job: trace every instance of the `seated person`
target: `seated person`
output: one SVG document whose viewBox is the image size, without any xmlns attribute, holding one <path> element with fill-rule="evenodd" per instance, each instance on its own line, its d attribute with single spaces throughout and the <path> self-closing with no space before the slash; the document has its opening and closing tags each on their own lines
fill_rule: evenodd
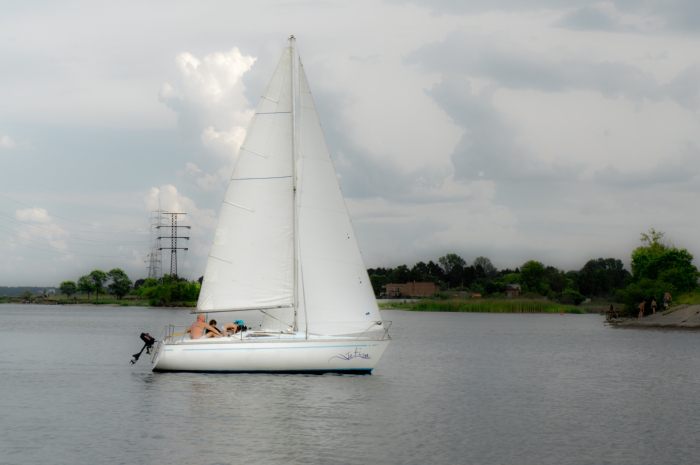
<svg viewBox="0 0 700 465">
<path fill-rule="evenodd" d="M 236 320 L 232 323 L 227 323 L 223 326 L 227 334 L 228 333 L 235 334 L 243 329 L 244 323 L 242 320 Z"/>
<path fill-rule="evenodd" d="M 226 334 L 220 330 L 216 325 L 217 325 L 217 321 L 213 319 L 208 323 L 210 327 L 214 328 L 215 332 L 211 330 L 207 329 L 204 330 L 205 337 L 209 338 L 214 337 L 220 337 Z"/>
<path fill-rule="evenodd" d="M 185 332 L 186 334 L 189 333 L 191 339 L 202 339 L 206 337 L 213 337 L 216 335 L 221 335 L 221 333 L 214 327 L 210 325 L 205 322 L 205 317 L 202 313 L 197 316 L 197 321 L 190 326 Z M 205 335 L 205 330 L 211 331 L 211 335 Z"/>
</svg>

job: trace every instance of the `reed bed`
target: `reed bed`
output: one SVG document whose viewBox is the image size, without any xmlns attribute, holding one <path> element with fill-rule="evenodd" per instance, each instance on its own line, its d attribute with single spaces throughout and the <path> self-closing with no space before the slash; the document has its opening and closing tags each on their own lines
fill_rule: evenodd
<svg viewBox="0 0 700 465">
<path fill-rule="evenodd" d="M 385 308 L 399 308 L 412 311 L 447 312 L 468 312 L 501 313 L 587 313 L 582 309 L 572 306 L 560 304 L 545 300 L 523 299 L 468 299 L 432 300 L 425 299 L 418 302 L 392 302 L 381 305 Z"/>
</svg>

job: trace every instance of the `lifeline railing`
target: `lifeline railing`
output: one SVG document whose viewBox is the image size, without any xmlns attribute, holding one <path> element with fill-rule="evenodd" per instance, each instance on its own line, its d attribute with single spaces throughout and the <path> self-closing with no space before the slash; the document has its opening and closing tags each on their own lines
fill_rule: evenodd
<svg viewBox="0 0 700 465">
<path fill-rule="evenodd" d="M 392 324 L 392 321 L 384 321 L 381 326 L 383 326 L 381 328 L 384 332 L 381 338 L 380 339 L 390 338 L 388 331 Z M 363 332 L 357 336 L 356 335 L 355 339 L 359 339 L 360 338 L 374 327 L 378 324 L 374 323 Z M 385 324 L 388 323 L 388 326 Z"/>
</svg>

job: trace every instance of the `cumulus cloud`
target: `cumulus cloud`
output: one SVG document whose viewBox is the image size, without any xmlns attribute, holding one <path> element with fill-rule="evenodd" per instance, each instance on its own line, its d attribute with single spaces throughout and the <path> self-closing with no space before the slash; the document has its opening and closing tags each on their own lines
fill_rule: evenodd
<svg viewBox="0 0 700 465">
<path fill-rule="evenodd" d="M 58 226 L 50 215 L 46 209 L 34 207 L 26 209 L 17 210 L 15 214 L 16 220 L 26 223 L 16 229 L 19 236 L 27 242 L 36 242 L 37 239 L 42 238 L 46 240 L 51 247 L 60 250 L 66 250 L 68 247 L 65 240 L 69 235 L 68 231 Z"/>
<path fill-rule="evenodd" d="M 176 56 L 175 63 L 180 76 L 176 84 L 164 83 L 159 94 L 159 100 L 178 114 L 179 125 L 185 136 L 198 141 L 207 153 L 217 156 L 231 167 L 245 134 L 248 124 L 254 112 L 244 94 L 245 88 L 242 82 L 242 76 L 251 69 L 256 60 L 255 57 L 244 55 L 235 47 L 227 52 L 217 52 L 206 55 L 201 60 L 189 53 L 183 52 Z"/>
</svg>

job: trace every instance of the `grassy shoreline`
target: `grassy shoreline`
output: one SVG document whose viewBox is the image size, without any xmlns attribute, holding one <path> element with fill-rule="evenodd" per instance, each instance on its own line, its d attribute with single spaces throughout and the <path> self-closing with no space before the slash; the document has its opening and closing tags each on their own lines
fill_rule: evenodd
<svg viewBox="0 0 700 465">
<path fill-rule="evenodd" d="M 130 306 L 151 307 L 153 303 L 150 299 L 144 299 L 134 295 L 128 295 L 119 300 L 110 296 L 102 296 L 96 301 L 94 295 L 89 299 L 84 295 L 77 295 L 70 299 L 63 295 L 56 295 L 43 298 L 36 297 L 29 303 L 37 305 L 78 305 L 85 306 L 89 305 L 94 306 Z M 27 302 L 19 297 L 0 297 L 0 304 L 6 303 L 9 304 L 23 304 Z M 196 306 L 196 302 L 179 302 L 174 302 L 165 308 L 174 307 L 172 308 L 191 307 Z"/>
<path fill-rule="evenodd" d="M 407 302 L 399 301 L 379 304 L 381 309 L 401 309 L 411 311 L 442 312 L 465 312 L 488 313 L 562 313 L 583 314 L 587 313 L 585 310 L 577 307 L 539 299 L 451 299 L 445 300 L 425 299 L 418 302 Z"/>
</svg>

